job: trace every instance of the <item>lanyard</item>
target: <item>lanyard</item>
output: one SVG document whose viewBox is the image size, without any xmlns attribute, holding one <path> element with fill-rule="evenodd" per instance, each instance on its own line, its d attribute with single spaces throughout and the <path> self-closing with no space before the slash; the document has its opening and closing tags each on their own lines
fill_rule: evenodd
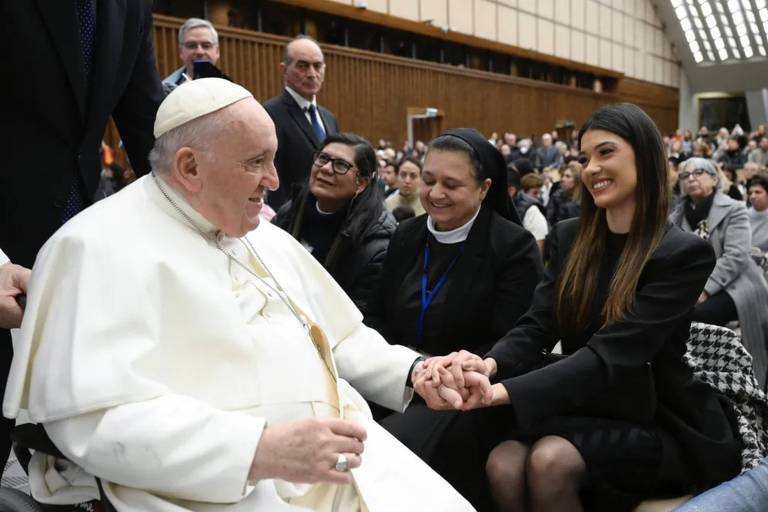
<svg viewBox="0 0 768 512">
<path fill-rule="evenodd" d="M 421 305 L 417 327 L 417 343 L 420 345 L 423 341 L 423 335 L 426 312 L 435 297 L 447 279 L 448 275 L 463 252 L 464 247 L 464 243 L 462 242 L 456 255 L 452 260 L 444 273 L 440 277 L 431 292 L 427 290 L 428 282 L 428 273 L 430 254 L 429 244 L 425 244 L 423 270 L 421 282 Z"/>
</svg>

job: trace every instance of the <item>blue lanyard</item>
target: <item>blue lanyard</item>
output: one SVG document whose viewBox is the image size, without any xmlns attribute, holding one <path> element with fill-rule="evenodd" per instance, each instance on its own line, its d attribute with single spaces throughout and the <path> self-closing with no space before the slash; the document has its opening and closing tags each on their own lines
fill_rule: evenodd
<svg viewBox="0 0 768 512">
<path fill-rule="evenodd" d="M 423 338 L 424 325 L 426 312 L 436 295 L 447 279 L 448 275 L 463 252 L 464 244 L 462 241 L 458 252 L 451 262 L 446 270 L 438 280 L 431 292 L 427 290 L 428 282 L 428 273 L 430 254 L 429 244 L 425 244 L 423 270 L 421 282 L 421 305 L 417 327 L 417 343 L 421 345 Z"/>
</svg>

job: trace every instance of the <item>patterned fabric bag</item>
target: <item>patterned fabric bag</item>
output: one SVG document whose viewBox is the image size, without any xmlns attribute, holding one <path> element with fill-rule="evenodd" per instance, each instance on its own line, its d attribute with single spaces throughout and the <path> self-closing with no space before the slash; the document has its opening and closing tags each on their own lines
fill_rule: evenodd
<svg viewBox="0 0 768 512">
<path fill-rule="evenodd" d="M 739 433 L 743 441 L 742 458 L 742 471 L 746 471 L 756 466 L 768 453 L 768 398 L 761 388 L 753 373 L 751 357 L 742 344 L 739 336 L 728 328 L 701 323 L 692 323 L 687 344 L 688 350 L 685 356 L 686 361 L 698 378 L 731 400 L 738 422 Z"/>
</svg>

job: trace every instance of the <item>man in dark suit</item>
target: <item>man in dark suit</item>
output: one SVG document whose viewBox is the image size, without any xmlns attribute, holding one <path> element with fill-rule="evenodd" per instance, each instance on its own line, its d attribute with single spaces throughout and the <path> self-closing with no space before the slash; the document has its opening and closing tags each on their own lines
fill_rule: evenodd
<svg viewBox="0 0 768 512">
<path fill-rule="evenodd" d="M 162 94 L 152 43 L 151 0 L 0 0 L 0 29 L 8 47 L 3 60 L 3 79 L 0 84 L 0 246 L 14 264 L 31 267 L 39 248 L 65 221 L 90 204 L 98 185 L 101 168 L 99 150 L 109 116 L 113 117 L 136 172 L 142 175 L 150 170 L 147 155 L 153 144 L 152 125 Z M 12 353 L 9 331 L 0 329 L 0 380 L 3 392 Z M 4 420 L 0 426 L 0 472 L 8 452 L 8 425 Z"/>
<path fill-rule="evenodd" d="M 280 181 L 280 186 L 278 190 L 269 194 L 267 201 L 276 210 L 292 196 L 291 191 L 295 183 L 298 187 L 307 179 L 312 165 L 314 152 L 320 149 L 322 142 L 326 135 L 337 133 L 338 129 L 335 116 L 328 110 L 318 105 L 316 97 L 322 86 L 325 70 L 324 56 L 318 44 L 312 39 L 306 36 L 300 36 L 290 41 L 286 46 L 280 68 L 285 84 L 285 89 L 282 94 L 267 101 L 263 105 L 276 125 L 278 141 L 278 150 L 275 159 L 275 165 Z"/>
</svg>

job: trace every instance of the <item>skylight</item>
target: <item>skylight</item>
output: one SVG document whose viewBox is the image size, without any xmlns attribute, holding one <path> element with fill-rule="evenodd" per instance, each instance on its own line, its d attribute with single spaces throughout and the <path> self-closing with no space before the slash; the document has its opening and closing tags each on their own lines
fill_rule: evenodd
<svg viewBox="0 0 768 512">
<path fill-rule="evenodd" d="M 768 7 L 767 0 L 670 0 L 696 63 L 716 63 L 757 58 L 764 59 L 768 56 L 766 52 L 768 45 Z"/>
</svg>

